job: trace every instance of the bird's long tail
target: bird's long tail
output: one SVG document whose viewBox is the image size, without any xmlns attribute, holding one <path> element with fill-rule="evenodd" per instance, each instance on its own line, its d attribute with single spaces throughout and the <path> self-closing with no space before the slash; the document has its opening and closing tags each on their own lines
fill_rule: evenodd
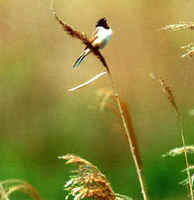
<svg viewBox="0 0 194 200">
<path fill-rule="evenodd" d="M 84 51 L 79 57 L 76 61 L 74 65 L 73 64 L 73 68 L 77 68 L 84 59 L 90 52 L 90 49 L 88 48 L 84 50 Z"/>
</svg>

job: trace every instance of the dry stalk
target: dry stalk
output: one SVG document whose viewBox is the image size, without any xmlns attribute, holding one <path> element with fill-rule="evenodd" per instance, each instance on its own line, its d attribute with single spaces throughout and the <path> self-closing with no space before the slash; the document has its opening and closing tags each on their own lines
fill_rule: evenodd
<svg viewBox="0 0 194 200">
<path fill-rule="evenodd" d="M 184 149 L 184 154 L 186 166 L 186 170 L 188 178 L 189 183 L 189 187 L 190 191 L 191 200 L 194 200 L 194 198 L 192 186 L 192 179 L 191 174 L 189 168 L 190 165 L 189 165 L 187 153 L 185 141 L 184 134 L 183 118 L 180 116 L 180 118 L 178 119 L 180 122 L 180 131 L 182 143 L 182 145 Z"/>
<path fill-rule="evenodd" d="M 115 115 L 121 122 L 121 126 L 123 135 L 127 138 L 127 135 L 125 129 L 123 125 L 122 119 L 119 111 L 118 108 L 117 100 L 112 90 L 104 88 L 101 88 L 98 92 L 99 97 L 100 96 L 103 96 L 102 100 L 100 104 L 100 110 L 105 110 L 103 109 L 107 108 L 112 111 Z M 126 103 L 123 99 L 119 98 L 121 105 L 122 111 L 123 109 L 123 114 L 126 120 L 126 124 L 129 131 L 131 140 L 134 147 L 134 151 L 136 156 L 139 167 L 143 170 L 142 160 L 141 157 L 138 145 L 138 143 L 135 131 L 133 125 L 132 117 L 130 111 L 129 113 L 128 107 Z M 116 103 L 116 108 L 114 107 L 113 102 Z M 112 103 L 110 103 L 109 99 L 113 100 L 112 101 Z"/>
<path fill-rule="evenodd" d="M 91 42 L 89 38 L 87 37 L 85 33 L 77 31 L 77 30 L 70 25 L 66 23 L 61 19 L 57 15 L 55 9 L 54 10 L 53 0 L 51 2 L 51 4 L 50 9 L 55 18 L 62 27 L 64 30 L 64 31 L 68 33 L 71 37 L 79 39 L 82 43 L 86 45 L 86 47 L 89 47 L 92 52 L 101 62 L 106 69 L 109 74 L 110 72 L 110 71 L 107 64 L 105 59 L 100 52 L 98 48 L 99 47 L 94 47 Z"/>
<path fill-rule="evenodd" d="M 143 175 L 142 167 L 139 160 L 140 160 L 137 155 L 135 150 L 136 144 L 134 144 L 132 136 L 133 135 L 135 134 L 134 131 L 132 124 L 132 123 L 131 119 L 129 124 L 129 121 L 127 121 L 132 118 L 127 119 L 126 117 L 128 116 L 125 112 L 124 107 L 118 94 L 116 89 L 115 88 L 111 73 L 110 72 L 109 68 L 104 58 L 100 52 L 98 48 L 95 48 L 85 34 L 80 32 L 76 30 L 71 26 L 64 22 L 58 17 L 54 8 L 54 0 L 51 0 L 51 4 L 50 8 L 55 18 L 62 26 L 65 32 L 67 32 L 71 37 L 76 38 L 82 41 L 86 46 L 90 48 L 92 52 L 102 63 L 104 67 L 105 67 L 111 81 L 113 91 L 116 101 L 120 115 L 123 125 L 127 138 L 130 150 L 135 166 L 138 177 L 140 184 L 143 197 L 144 200 L 148 199 L 145 185 Z M 76 89 L 72 89 L 74 90 L 78 89 L 77 88 L 77 86 Z M 84 86 L 86 85 L 88 84 L 84 84 Z M 80 89 L 81 87 L 78 86 Z"/>
<path fill-rule="evenodd" d="M 177 119 L 177 123 L 178 123 L 177 127 L 180 133 L 181 139 L 182 144 L 184 153 L 186 168 L 186 170 L 189 182 L 189 186 L 190 192 L 191 200 L 194 200 L 194 198 L 192 186 L 192 180 L 191 175 L 189 169 L 189 165 L 187 153 L 187 148 L 185 142 L 184 131 L 184 127 L 183 118 L 179 111 L 178 107 L 176 103 L 174 95 L 171 89 L 168 85 L 164 80 L 165 79 L 159 78 L 161 77 L 157 78 L 152 73 L 152 78 L 158 80 L 163 91 L 167 96 L 168 99 L 170 103 L 174 109 L 176 114 Z"/>
<path fill-rule="evenodd" d="M 143 175 L 142 167 L 138 161 L 139 160 L 135 151 L 135 145 L 131 136 L 133 133 L 134 132 L 132 124 L 130 124 L 130 126 L 127 125 L 128 123 L 125 115 L 124 112 L 120 98 L 118 94 L 114 88 L 114 95 L 116 99 L 117 105 L 119 110 L 123 125 L 124 129 L 125 130 L 128 142 L 130 151 L 132 155 L 132 156 L 135 166 L 138 177 L 138 178 L 141 188 L 142 195 L 144 200 L 148 200 L 147 193 L 147 192 Z"/>
<path fill-rule="evenodd" d="M 26 194 L 30 197 L 35 200 L 41 200 L 41 199 L 37 191 L 31 185 L 24 181 L 16 179 L 9 179 L 0 182 L 0 199 L 5 200 L 9 200 L 12 193 L 17 192 L 15 191 L 20 191 Z"/>
<path fill-rule="evenodd" d="M 137 143 L 136 136 L 133 126 L 132 119 L 130 114 L 128 111 L 126 104 L 120 98 L 115 86 L 112 76 L 112 74 L 108 73 L 110 79 L 113 92 L 112 93 L 116 102 L 119 112 L 120 117 L 127 139 L 130 151 L 131 152 L 135 167 L 138 178 L 140 184 L 142 195 L 144 200 L 148 200 L 147 189 L 146 191 L 146 186 L 143 174 L 143 167 L 139 150 Z"/>
</svg>

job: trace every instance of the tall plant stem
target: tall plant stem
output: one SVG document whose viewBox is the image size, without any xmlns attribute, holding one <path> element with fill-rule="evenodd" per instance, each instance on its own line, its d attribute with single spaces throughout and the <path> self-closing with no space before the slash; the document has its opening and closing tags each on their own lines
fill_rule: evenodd
<svg viewBox="0 0 194 200">
<path fill-rule="evenodd" d="M 185 159 L 186 167 L 187 176 L 189 181 L 189 185 L 191 200 L 194 200 L 194 198 L 192 186 L 192 180 L 189 168 L 189 165 L 187 153 L 185 146 L 184 130 L 183 126 L 184 124 L 183 117 L 179 115 L 178 115 L 177 119 L 180 123 L 180 132 L 182 144 L 184 151 L 184 155 Z"/>
<path fill-rule="evenodd" d="M 129 128 L 127 125 L 127 119 L 125 118 L 124 111 L 122 107 L 122 104 L 117 91 L 115 85 L 113 81 L 112 76 L 113 75 L 109 74 L 109 77 L 111 81 L 113 92 L 114 95 L 116 99 L 116 101 L 121 118 L 122 122 L 127 138 L 127 139 L 129 146 L 130 151 L 135 165 L 136 171 L 141 188 L 142 195 L 144 200 L 148 200 L 147 192 L 142 169 L 138 162 L 138 159 L 135 153 L 135 147 L 133 143 L 133 141 L 131 137 L 130 131 L 134 131 L 133 130 L 132 124 Z"/>
<path fill-rule="evenodd" d="M 176 103 L 174 95 L 172 91 L 165 81 L 161 78 L 159 77 L 157 79 L 159 82 L 164 93 L 166 93 L 168 100 L 174 109 L 176 114 L 177 122 L 177 127 L 178 131 L 180 134 L 183 148 L 185 160 L 186 166 L 187 176 L 189 181 L 189 185 L 191 200 L 194 200 L 193 192 L 192 187 L 192 182 L 191 175 L 189 169 L 189 164 L 187 154 L 186 145 L 185 147 L 184 130 L 183 117 L 179 111 L 179 109 Z M 157 78 L 155 76 L 151 77 L 154 79 L 156 79 Z"/>
</svg>

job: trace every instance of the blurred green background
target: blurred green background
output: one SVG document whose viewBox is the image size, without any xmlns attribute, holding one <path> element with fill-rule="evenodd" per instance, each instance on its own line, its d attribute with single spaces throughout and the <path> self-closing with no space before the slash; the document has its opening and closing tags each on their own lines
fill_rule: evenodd
<svg viewBox="0 0 194 200">
<path fill-rule="evenodd" d="M 68 177 L 71 167 L 65 166 L 63 161 L 57 159 L 58 156 L 71 153 L 81 156 L 99 167 L 101 171 L 105 173 L 115 192 L 128 195 L 136 199 L 141 199 L 140 189 L 133 163 L 128 151 L 127 143 L 121 132 L 119 121 L 111 111 L 99 111 L 100 98 L 96 94 L 99 88 L 111 88 L 109 79 L 104 77 L 87 87 L 73 93 L 66 91 L 70 88 L 89 79 L 96 74 L 104 70 L 99 61 L 92 54 L 81 65 L 79 69 L 73 70 L 72 65 L 84 47 L 79 41 L 71 38 L 64 32 L 49 11 L 50 0 L 41 1 L 11 0 L 0 0 L 0 72 L 1 76 L 0 95 L 0 179 L 18 178 L 27 181 L 37 189 L 41 197 L 46 200 L 64 199 L 63 185 Z M 59 16 L 79 30 L 83 31 L 89 35 L 93 32 L 96 21 L 100 18 L 105 16 L 110 24 L 114 33 L 109 44 L 102 52 L 111 68 L 115 82 L 123 99 L 128 103 L 137 135 L 145 169 L 145 175 L 150 199 L 181 199 L 186 198 L 185 188 L 178 183 L 186 177 L 181 171 L 185 166 L 183 157 L 171 158 L 161 158 L 162 154 L 173 148 L 181 145 L 180 137 L 177 131 L 175 112 L 157 82 L 152 80 L 148 74 L 153 73 L 164 78 L 171 87 L 176 97 L 177 103 L 184 117 L 186 144 L 193 144 L 194 117 L 188 113 L 194 108 L 193 59 L 181 58 L 183 51 L 180 47 L 193 41 L 193 32 L 189 31 L 172 32 L 158 31 L 161 27 L 181 21 L 189 21 L 193 19 L 194 4 L 191 0 L 179 1 L 131 0 L 108 0 L 104 1 L 74 0 L 69 1 L 55 0 L 55 7 Z"/>
</svg>

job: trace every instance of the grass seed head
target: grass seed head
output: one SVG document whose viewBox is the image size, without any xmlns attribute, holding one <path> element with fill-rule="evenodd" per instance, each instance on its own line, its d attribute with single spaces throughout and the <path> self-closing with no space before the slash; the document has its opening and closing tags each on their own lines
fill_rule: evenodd
<svg viewBox="0 0 194 200">
<path fill-rule="evenodd" d="M 185 150 L 187 153 L 194 153 L 194 146 L 193 145 L 189 145 L 191 146 L 179 147 L 175 148 L 171 150 L 162 156 L 164 157 L 169 156 L 173 157 L 184 153 Z"/>
<path fill-rule="evenodd" d="M 110 185 L 110 184 L 104 175 L 100 171 L 96 166 L 84 159 L 74 155 L 69 154 L 60 157 L 58 158 L 66 160 L 66 164 L 76 164 L 79 168 L 75 171 L 74 172 L 73 170 L 74 176 L 70 177 L 70 180 L 66 183 L 64 187 L 66 191 L 67 191 L 71 194 L 70 195 L 74 197 L 74 200 L 79 200 L 85 198 L 89 198 L 107 200 L 112 200 L 116 199 L 115 195 Z"/>
<path fill-rule="evenodd" d="M 170 31 L 177 31 L 189 29 L 190 30 L 194 30 L 194 22 L 179 22 L 181 23 L 167 25 L 161 28 L 161 30 Z"/>
</svg>

